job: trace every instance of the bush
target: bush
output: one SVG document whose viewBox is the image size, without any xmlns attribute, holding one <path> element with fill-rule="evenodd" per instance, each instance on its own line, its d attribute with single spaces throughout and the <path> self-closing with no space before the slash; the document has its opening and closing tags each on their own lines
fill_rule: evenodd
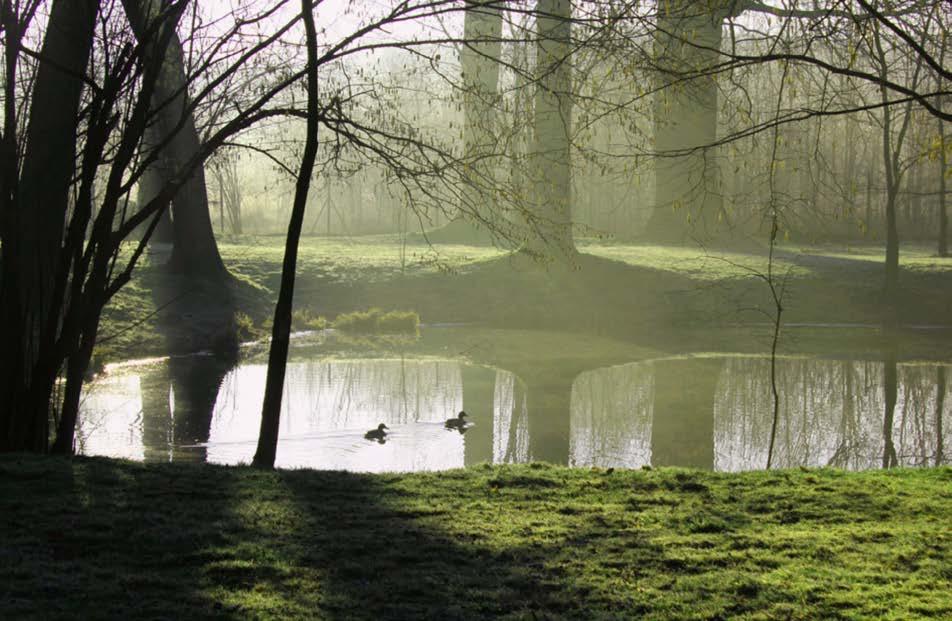
<svg viewBox="0 0 952 621">
<path fill-rule="evenodd" d="M 309 309 L 305 308 L 303 309 L 297 309 L 292 311 L 292 330 L 296 331 L 309 330 L 317 331 L 326 329 L 328 326 L 328 321 L 322 316 L 313 315 Z"/>
<path fill-rule="evenodd" d="M 395 311 L 385 312 L 377 307 L 364 311 L 357 311 L 339 315 L 333 322 L 333 328 L 346 332 L 391 334 L 400 333 L 416 334 L 418 330 L 420 321 L 418 313 L 410 311 Z"/>
<path fill-rule="evenodd" d="M 245 342 L 259 339 L 262 335 L 262 331 L 255 326 L 252 318 L 245 313 L 239 311 L 234 314 L 233 319 L 235 331 L 235 336 L 239 342 Z"/>
</svg>

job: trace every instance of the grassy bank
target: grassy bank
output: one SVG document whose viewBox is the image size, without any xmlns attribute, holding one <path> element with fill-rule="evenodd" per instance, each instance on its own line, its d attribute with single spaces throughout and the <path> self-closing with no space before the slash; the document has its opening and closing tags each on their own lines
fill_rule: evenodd
<svg viewBox="0 0 952 621">
<path fill-rule="evenodd" d="M 484 467 L 433 474 L 368 476 L 316 471 L 259 472 L 246 468 L 171 465 L 153 466 L 98 459 L 64 460 L 2 456 L 0 466 L 0 618 L 364 618 L 368 619 L 463 618 L 783 618 L 949 618 L 952 614 L 952 468 L 852 473 L 820 470 L 725 475 L 681 470 L 628 471 L 572 470 L 543 465 Z"/>
<path fill-rule="evenodd" d="M 529 259 L 482 246 L 403 244 L 391 236 L 351 239 L 304 238 L 300 248 L 295 304 L 300 311 L 332 320 L 340 314 L 376 307 L 417 312 L 424 323 L 465 322 L 494 327 L 517 327 L 582 332 L 640 340 L 654 335 L 677 336 L 687 328 L 767 325 L 773 308 L 767 287 L 757 274 L 766 271 L 766 258 L 758 249 L 745 252 L 709 251 L 693 247 L 582 243 L 574 270 L 545 269 Z M 213 312 L 226 297 L 259 329 L 270 317 L 279 282 L 284 240 L 277 238 L 246 238 L 220 244 L 223 257 L 235 280 L 227 291 L 164 274 L 159 267 L 145 265 L 105 310 L 99 349 L 110 360 L 213 347 L 231 320 Z M 775 272 L 787 280 L 784 319 L 787 323 L 878 324 L 882 311 L 880 300 L 883 266 L 877 249 L 798 248 L 791 246 L 779 251 Z M 952 313 L 952 259 L 931 257 L 929 247 L 906 246 L 902 255 L 900 314 L 905 324 L 946 324 Z"/>
</svg>

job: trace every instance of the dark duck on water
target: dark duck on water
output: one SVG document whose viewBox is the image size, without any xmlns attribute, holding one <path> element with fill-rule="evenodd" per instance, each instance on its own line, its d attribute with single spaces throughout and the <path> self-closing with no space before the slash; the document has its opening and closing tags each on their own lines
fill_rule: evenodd
<svg viewBox="0 0 952 621">
<path fill-rule="evenodd" d="M 451 418 L 445 421 L 444 425 L 446 429 L 456 430 L 463 431 L 466 425 L 465 417 L 468 416 L 465 411 L 461 411 L 456 418 Z"/>
<path fill-rule="evenodd" d="M 365 433 L 364 438 L 371 440 L 375 440 L 379 442 L 383 442 L 386 436 L 386 432 L 389 428 L 384 424 L 380 423 L 377 428 L 369 431 Z"/>
</svg>

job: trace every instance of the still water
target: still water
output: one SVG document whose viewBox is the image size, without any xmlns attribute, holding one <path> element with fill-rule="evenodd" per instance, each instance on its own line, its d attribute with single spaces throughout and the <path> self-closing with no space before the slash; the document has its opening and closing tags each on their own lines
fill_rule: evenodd
<svg viewBox="0 0 952 621">
<path fill-rule="evenodd" d="M 311 359 L 296 358 L 288 366 L 276 466 L 362 471 L 407 471 L 448 469 L 481 462 L 508 463 L 541 460 L 578 466 L 680 465 L 730 472 L 765 467 L 773 415 L 769 359 L 726 354 L 649 360 L 582 370 L 540 365 L 523 373 L 446 358 L 400 357 L 327 360 L 315 353 Z M 946 464 L 952 455 L 951 406 L 948 365 L 784 357 L 777 362 L 780 403 L 774 461 L 777 467 L 824 466 L 855 469 Z M 117 368 L 87 386 L 77 431 L 77 452 L 151 461 L 203 461 L 226 464 L 249 463 L 255 450 L 266 367 L 252 362 L 233 367 L 210 356 L 190 356 Z M 473 422 L 463 433 L 445 429 L 443 423 L 464 408 Z M 383 422 L 392 429 L 384 444 L 364 439 L 364 433 Z M 895 407 L 887 408 L 888 378 L 894 370 Z"/>
</svg>

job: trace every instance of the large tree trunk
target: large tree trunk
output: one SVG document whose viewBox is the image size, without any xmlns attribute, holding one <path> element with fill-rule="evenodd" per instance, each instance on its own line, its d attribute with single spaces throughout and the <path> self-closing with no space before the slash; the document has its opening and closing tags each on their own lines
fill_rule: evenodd
<svg viewBox="0 0 952 621">
<path fill-rule="evenodd" d="M 157 167 L 160 174 L 172 174 L 164 180 L 167 184 L 199 150 L 200 142 L 189 104 L 182 46 L 176 34 L 169 42 L 153 97 L 154 119 L 150 129 L 157 140 L 166 144 L 156 155 L 156 161 L 165 161 Z M 189 275 L 220 279 L 227 275 L 215 241 L 209 210 L 204 171 L 199 165 L 186 180 L 173 199 L 172 216 L 174 246 L 170 264 L 172 269 Z M 123 5 L 133 30 L 139 38 L 146 36 L 152 21 L 159 15 L 160 3 L 155 0 L 123 0 Z"/>
<path fill-rule="evenodd" d="M 307 121 L 305 145 L 295 189 L 294 201 L 288 229 L 279 295 L 275 310 L 259 437 L 253 465 L 260 468 L 273 468 L 276 455 L 282 397 L 289 345 L 297 253 L 309 188 L 318 146 L 318 86 L 316 33 L 310 0 L 301 0 L 302 14 L 306 32 L 308 66 L 307 71 Z"/>
<path fill-rule="evenodd" d="M 494 136 L 495 112 L 498 96 L 499 59 L 501 46 L 502 12 L 499 0 L 467 0 L 464 21 L 464 43 L 460 52 L 463 88 L 463 140 L 464 182 L 461 188 L 460 215 L 440 230 L 430 234 L 430 238 L 435 241 L 484 243 L 491 240 L 500 220 L 495 209 L 494 153 L 498 150 Z"/>
<path fill-rule="evenodd" d="M 541 256 L 570 257 L 576 253 L 572 227 L 570 138 L 572 130 L 572 79 L 570 59 L 571 51 L 571 2 L 567 0 L 538 0 L 536 12 L 538 41 L 536 70 L 537 84 L 535 99 L 535 138 L 532 150 L 535 212 L 529 226 L 527 250 Z"/>
<path fill-rule="evenodd" d="M 716 141 L 718 109 L 717 77 L 706 74 L 706 69 L 717 62 L 728 3 L 718 2 L 715 6 L 683 0 L 659 3 L 655 55 L 659 73 L 659 87 L 654 106 L 655 150 L 658 154 L 655 164 L 655 202 L 644 234 L 653 240 L 678 243 L 694 236 L 706 237 L 721 231 L 729 225 L 723 208 L 719 168 L 714 149 L 708 147 Z"/>
<path fill-rule="evenodd" d="M 60 327 L 59 309 L 62 301 L 57 294 L 56 282 L 62 259 L 61 246 L 74 173 L 79 105 L 83 87 L 82 77 L 88 63 L 98 5 L 98 0 L 57 0 L 52 3 L 32 93 L 23 162 L 16 193 L 8 194 L 10 188 L 5 188 L 2 270 L 0 280 L 0 450 L 25 450 L 44 453 L 48 447 L 50 398 L 59 363 L 53 347 Z M 14 172 L 7 172 L 5 184 L 13 183 Z M 15 80 L 8 67 L 6 80 Z"/>
<path fill-rule="evenodd" d="M 172 173 L 168 168 L 169 163 L 162 157 L 157 157 L 156 161 L 147 166 L 139 180 L 138 186 L 137 205 L 142 206 L 147 204 L 157 196 L 171 177 Z M 164 205 L 160 221 L 149 240 L 150 244 L 170 244 L 174 242 L 174 233 L 169 205 Z M 148 154 L 157 148 L 162 139 L 161 133 L 155 123 L 146 128 L 143 139 L 142 152 Z"/>
</svg>

